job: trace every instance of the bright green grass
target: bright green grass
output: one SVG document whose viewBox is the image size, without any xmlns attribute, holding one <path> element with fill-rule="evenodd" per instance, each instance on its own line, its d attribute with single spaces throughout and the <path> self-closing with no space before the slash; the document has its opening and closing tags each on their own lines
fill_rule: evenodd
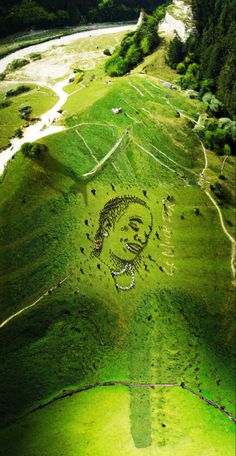
<svg viewBox="0 0 236 456">
<path fill-rule="evenodd" d="M 19 112 L 19 108 L 26 105 L 30 105 L 33 109 L 30 117 L 37 117 L 46 112 L 57 102 L 58 98 L 50 89 L 43 87 L 30 85 L 32 90 L 25 94 L 19 95 L 15 97 L 10 97 L 12 104 L 8 107 L 0 110 L 0 128 L 1 130 L 0 147 L 5 147 L 9 142 L 10 138 L 14 133 L 17 128 L 21 128 L 26 125 L 26 121 L 20 118 Z M 8 89 L 13 88 L 13 85 L 3 83 L 3 88 L 0 94 L 1 98 L 4 98 L 5 94 Z"/>
<path fill-rule="evenodd" d="M 49 152 L 36 161 L 25 160 L 19 152 L 9 166 L 1 187 L 2 246 L 1 251 L 1 310 L 2 320 L 32 302 L 51 286 L 71 273 L 70 277 L 62 286 L 42 300 L 37 306 L 14 320 L 0 332 L 3 362 L 0 367 L 0 376 L 2 423 L 7 422 L 66 387 L 110 380 L 123 380 L 151 382 L 182 381 L 233 413 L 234 388 L 232 370 L 231 344 L 233 340 L 232 319 L 234 293 L 230 265 L 231 246 L 221 229 L 217 212 L 197 183 L 204 161 L 201 145 L 185 119 L 175 117 L 175 109 L 168 105 L 167 100 L 193 117 L 200 103 L 188 99 L 184 94 L 167 90 L 156 81 L 146 76 L 128 76 L 113 80 L 113 85 L 105 85 L 103 80 L 96 80 L 69 98 L 65 106 L 64 121 L 69 130 L 43 139 Z M 42 454 L 70 456 L 85 455 L 97 456 L 175 454 L 211 455 L 232 454 L 233 445 L 230 435 L 232 425 L 228 419 L 196 398 L 181 390 L 159 393 L 155 390 L 151 394 L 117 388 L 113 390 L 96 390 L 61 402 L 28 418 L 20 424 L 2 433 L 4 454 L 20 454 L 28 456 Z M 116 291 L 113 279 L 106 264 L 108 257 L 95 258 L 91 256 L 100 212 L 107 201 L 117 196 L 130 194 L 145 199 L 153 215 L 153 229 L 147 246 L 143 252 L 139 270 L 135 274 L 135 288 L 126 293 Z M 82 177 L 97 164 L 90 151 L 100 161 L 124 134 L 125 139 L 103 168 L 90 180 Z M 210 178 L 216 180 L 221 158 L 209 154 Z M 166 218 L 161 201 L 168 196 L 172 196 L 173 211 Z M 165 256 L 166 228 L 171 232 L 171 257 Z M 121 232 L 115 232 L 113 248 L 120 243 Z M 114 107 L 122 107 L 123 113 L 114 116 L 110 110 Z M 228 162 L 225 169 L 227 176 L 231 176 L 233 163 Z M 146 154 L 139 146 L 152 153 L 153 158 Z M 168 275 L 171 262 L 174 275 Z M 142 97 L 129 82 L 142 92 Z M 83 135 L 86 145 L 76 131 Z M 160 154 L 153 145 L 166 155 Z"/>
<path fill-rule="evenodd" d="M 66 399 L 30 416 L 8 430 L 1 432 L 1 449 L 8 448 L 8 455 L 49 455 L 54 456 L 65 454 L 72 456 L 108 456 L 118 456 L 122 454 L 133 456 L 139 455 L 146 456 L 158 455 L 163 456 L 174 454 L 178 456 L 201 455 L 221 456 L 222 455 L 231 456 L 234 452 L 234 424 L 226 422 L 224 417 L 217 411 L 208 408 L 198 399 L 179 389 L 156 389 L 151 392 L 152 414 L 152 424 L 151 439 L 149 445 L 144 448 L 136 448 L 132 436 L 132 429 L 129 417 L 131 404 L 129 390 L 123 387 L 115 387 L 113 388 L 101 388 Z"/>
</svg>

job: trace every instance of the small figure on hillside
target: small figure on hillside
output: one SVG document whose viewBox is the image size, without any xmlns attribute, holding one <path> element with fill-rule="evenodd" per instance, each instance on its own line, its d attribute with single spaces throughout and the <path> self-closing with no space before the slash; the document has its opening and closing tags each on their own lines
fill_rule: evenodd
<svg viewBox="0 0 236 456">
<path fill-rule="evenodd" d="M 91 192 L 95 197 L 96 194 L 96 189 L 92 189 Z"/>
<path fill-rule="evenodd" d="M 180 112 L 178 111 L 176 111 L 176 115 L 175 116 L 176 118 L 180 118 Z"/>
<path fill-rule="evenodd" d="M 145 190 L 143 190 L 143 194 L 146 198 L 147 196 L 147 191 Z"/>
</svg>

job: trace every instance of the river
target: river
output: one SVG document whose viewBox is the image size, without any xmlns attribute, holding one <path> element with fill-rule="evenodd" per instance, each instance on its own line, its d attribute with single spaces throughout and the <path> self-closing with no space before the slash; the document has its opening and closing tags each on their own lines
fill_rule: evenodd
<svg viewBox="0 0 236 456">
<path fill-rule="evenodd" d="M 25 128 L 23 132 L 24 136 L 21 138 L 13 138 L 11 141 L 11 146 L 0 153 L 0 174 L 2 174 L 6 165 L 9 161 L 25 142 L 31 142 L 39 140 L 41 138 L 57 132 L 61 131 L 66 127 L 60 126 L 54 126 L 53 123 L 60 117 L 58 112 L 66 102 L 69 95 L 64 91 L 64 87 L 68 84 L 68 76 L 66 79 L 54 85 L 47 84 L 48 88 L 54 91 L 59 98 L 56 104 L 47 112 L 42 115 L 39 121 Z M 97 36 L 129 31 L 135 30 L 138 25 L 132 24 L 127 25 L 117 26 L 116 27 L 100 28 L 76 33 L 62 37 L 58 39 L 53 39 L 46 42 L 21 49 L 5 57 L 0 60 L 0 72 L 4 71 L 8 63 L 10 63 L 13 59 L 22 58 L 33 52 L 43 52 L 47 50 L 52 46 L 56 46 L 67 45 L 74 41 L 92 36 Z M 41 80 L 37 83 L 42 85 Z M 60 78 L 60 74 L 58 74 L 58 78 Z M 19 81 L 15 81 L 16 85 Z"/>
</svg>

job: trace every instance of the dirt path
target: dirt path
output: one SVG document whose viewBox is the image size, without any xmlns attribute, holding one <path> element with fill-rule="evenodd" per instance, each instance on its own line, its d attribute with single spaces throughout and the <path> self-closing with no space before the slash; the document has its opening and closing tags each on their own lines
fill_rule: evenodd
<svg viewBox="0 0 236 456">
<path fill-rule="evenodd" d="M 17 312 L 13 314 L 5 320 L 0 324 L 0 329 L 7 325 L 8 323 L 26 311 L 34 307 L 45 297 L 49 295 L 49 293 L 53 292 L 69 278 L 70 274 L 63 279 L 52 286 L 48 289 L 35 301 L 29 305 L 24 307 Z"/>
<path fill-rule="evenodd" d="M 184 382 L 180 383 L 175 382 L 171 383 L 137 383 L 121 381 L 108 381 L 106 382 L 98 382 L 94 384 L 91 384 L 80 387 L 79 388 L 64 390 L 59 394 L 53 397 L 47 401 L 37 406 L 29 411 L 23 415 L 10 422 L 5 425 L 1 425 L 0 428 L 6 428 L 15 423 L 21 420 L 29 415 L 47 407 L 62 399 L 91 390 L 97 388 L 103 387 L 107 387 L 122 386 L 130 388 L 141 388 L 148 389 L 172 387 L 179 388 L 183 389 L 191 393 L 196 396 L 207 404 L 213 407 L 221 412 L 230 420 L 236 424 L 236 419 L 232 416 L 230 412 L 226 411 L 224 406 L 221 406 L 203 396 L 186 385 Z"/>
<path fill-rule="evenodd" d="M 97 164 L 92 170 L 82 175 L 82 177 L 91 177 L 95 175 L 102 167 L 106 162 L 114 153 L 120 145 L 125 135 L 123 135 L 110 150 Z"/>
<path fill-rule="evenodd" d="M 169 170 L 169 171 L 173 173 L 182 180 L 186 183 L 186 179 L 179 174 L 178 171 L 175 170 L 164 163 L 149 151 L 141 145 L 137 143 L 134 140 L 134 144 L 140 149 L 147 155 L 150 157 L 162 166 Z"/>
<path fill-rule="evenodd" d="M 222 229 L 225 235 L 231 243 L 232 246 L 230 263 L 234 282 L 235 285 L 236 271 L 236 241 L 226 228 L 221 209 L 212 195 L 205 187 L 207 182 L 205 174 L 208 168 L 208 161 L 206 149 L 201 140 L 201 144 L 202 148 L 204 157 L 204 167 L 200 174 L 200 177 L 198 181 L 198 185 L 202 188 L 204 192 L 210 200 L 216 209 L 218 213 L 221 226 Z"/>
<path fill-rule="evenodd" d="M 21 147 L 26 142 L 34 142 L 46 136 L 62 131 L 66 128 L 62 126 L 54 126 L 53 124 L 60 117 L 58 112 L 66 102 L 68 97 L 72 94 L 68 94 L 64 91 L 64 87 L 68 85 L 68 77 L 66 79 L 54 85 L 43 83 L 43 84 L 39 81 L 34 81 L 34 84 L 45 86 L 54 91 L 59 98 L 56 104 L 47 112 L 41 116 L 41 120 L 24 129 L 22 138 L 14 138 L 11 142 L 11 146 L 7 149 L 0 153 L 0 176 L 4 171 L 4 169 L 8 162 Z M 80 39 L 93 36 L 97 36 L 111 34 L 119 32 L 134 30 L 136 29 L 137 25 L 127 25 L 125 26 L 121 26 L 87 31 L 78 33 L 52 40 L 25 48 L 17 51 L 7 56 L 0 60 L 0 72 L 4 71 L 6 66 L 14 59 L 23 57 L 33 52 L 43 52 L 53 46 L 69 44 L 74 41 Z M 14 85 L 20 83 L 20 81 L 14 81 Z M 25 80 L 24 83 L 30 83 L 31 81 Z M 59 79 L 60 74 L 56 75 Z"/>
</svg>

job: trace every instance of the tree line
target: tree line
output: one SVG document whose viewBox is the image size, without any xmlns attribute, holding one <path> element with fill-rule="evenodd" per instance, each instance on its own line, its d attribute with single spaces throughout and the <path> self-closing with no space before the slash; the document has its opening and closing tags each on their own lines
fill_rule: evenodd
<svg viewBox="0 0 236 456">
<path fill-rule="evenodd" d="M 220 102 L 218 105 L 218 110 L 232 117 L 236 115 L 236 106 L 235 99 L 236 83 L 235 79 L 236 67 L 236 18 L 235 14 L 236 8 L 236 0 L 226 0 L 222 1 L 218 0 L 192 0 L 192 6 L 195 25 L 195 29 L 188 39 L 186 43 L 181 42 L 180 38 L 176 35 L 169 47 L 167 59 L 171 67 L 176 68 L 179 73 L 183 75 L 180 81 L 183 88 L 187 88 L 200 91 L 201 95 L 208 92 L 213 93 Z"/>
<path fill-rule="evenodd" d="M 124 75 L 137 66 L 142 61 L 144 57 L 152 53 L 160 42 L 160 39 L 157 32 L 158 28 L 158 23 L 164 18 L 165 12 L 165 6 L 158 6 L 152 15 L 145 15 L 142 23 L 137 30 L 126 35 L 119 46 L 117 46 L 111 57 L 105 62 L 105 70 L 109 76 L 115 77 Z"/>
<path fill-rule="evenodd" d="M 164 3 L 164 0 L 123 0 L 119 1 L 115 0 L 6 0 L 0 4 L 0 36 L 7 36 L 7 35 L 31 29 L 50 28 L 60 27 L 70 25 L 75 25 L 84 24 L 90 22 L 123 21 L 137 19 L 140 9 L 144 7 L 147 12 L 151 12 L 156 7 Z"/>
</svg>

